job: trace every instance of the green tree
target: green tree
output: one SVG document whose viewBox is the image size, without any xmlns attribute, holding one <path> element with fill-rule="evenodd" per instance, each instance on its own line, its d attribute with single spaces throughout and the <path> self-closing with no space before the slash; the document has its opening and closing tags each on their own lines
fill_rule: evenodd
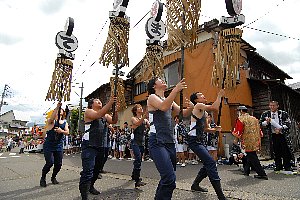
<svg viewBox="0 0 300 200">
<path fill-rule="evenodd" d="M 71 109 L 71 114 L 70 119 L 71 125 L 70 123 L 71 130 L 70 128 L 71 133 L 77 133 L 78 127 L 78 126 L 79 110 L 77 109 L 73 109 L 72 111 Z"/>
</svg>

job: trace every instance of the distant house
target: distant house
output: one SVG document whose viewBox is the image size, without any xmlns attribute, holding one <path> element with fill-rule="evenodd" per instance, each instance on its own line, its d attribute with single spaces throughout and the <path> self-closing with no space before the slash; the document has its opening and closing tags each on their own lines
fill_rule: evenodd
<svg viewBox="0 0 300 200">
<path fill-rule="evenodd" d="M 26 129 L 28 129 L 28 127 L 26 125 L 28 121 L 26 121 L 21 119 L 17 119 L 15 114 L 13 110 L 8 111 L 0 115 L 0 133 L 2 133 L 2 135 L 10 134 L 21 135 L 19 134 L 24 134 Z"/>
<path fill-rule="evenodd" d="M 133 81 L 130 79 L 126 79 L 128 80 L 124 80 L 125 92 L 124 90 L 125 96 L 125 100 L 127 105 L 127 109 L 124 111 L 118 113 L 118 119 L 119 119 L 117 124 L 119 125 L 123 125 L 125 121 L 128 121 L 128 118 L 131 117 L 131 110 L 130 112 L 133 102 L 134 104 L 133 98 L 134 94 L 133 93 Z M 107 83 L 102 85 L 94 91 L 87 96 L 85 97 L 85 101 L 87 101 L 92 98 L 99 98 L 104 104 L 109 101 L 109 99 L 111 95 L 111 90 L 110 83 Z"/>
<path fill-rule="evenodd" d="M 243 64 L 240 66 L 239 75 L 237 79 L 238 84 L 235 90 L 226 90 L 226 99 L 223 103 L 220 123 L 222 127 L 222 133 L 219 138 L 219 155 L 224 155 L 223 144 L 227 143 L 231 144 L 233 139 L 232 132 L 237 116 L 236 108 L 240 105 L 244 105 L 248 107 L 251 113 L 258 118 L 262 112 L 269 109 L 268 106 L 269 101 L 274 100 L 278 101 L 281 109 L 286 110 L 290 115 L 292 123 L 292 127 L 291 131 L 295 149 L 299 149 L 300 137 L 296 130 L 296 122 L 300 122 L 300 107 L 298 102 L 300 98 L 300 92 L 289 87 L 283 82 L 287 79 L 293 79 L 289 75 L 280 69 L 274 64 L 256 52 L 256 49 L 244 40 L 242 40 L 240 58 Z M 211 28 L 204 25 L 199 28 L 198 35 L 197 48 L 191 52 L 189 49 L 185 50 L 185 61 L 184 76 L 188 87 L 183 93 L 185 97 L 189 97 L 190 94 L 197 91 L 201 92 L 205 95 L 208 102 L 213 102 L 216 98 L 219 89 L 211 86 L 211 77 L 214 61 L 213 46 L 215 42 L 214 31 L 215 26 Z M 145 107 L 148 94 L 146 84 L 151 76 L 151 70 L 146 70 L 143 75 L 141 71 L 142 60 L 127 74 L 126 87 L 126 96 L 131 97 L 126 99 L 128 106 L 126 110 L 119 113 L 119 122 L 128 121 L 132 115 L 130 114 L 131 105 L 138 103 Z M 166 81 L 168 87 L 167 95 L 179 80 L 179 68 L 181 61 L 181 52 L 164 51 L 164 69 Z M 90 98 L 100 98 L 105 104 L 110 94 L 110 86 L 108 83 L 101 86 L 86 97 L 86 100 Z M 270 155 L 270 143 L 269 136 L 265 135 L 262 141 L 262 154 L 266 156 Z M 175 100 L 179 105 L 179 94 Z M 217 113 L 214 113 L 215 120 L 217 120 Z"/>
<path fill-rule="evenodd" d="M 294 83 L 287 86 L 291 87 L 293 89 L 298 91 L 299 93 L 300 91 L 300 82 L 296 82 L 298 83 Z"/>
</svg>

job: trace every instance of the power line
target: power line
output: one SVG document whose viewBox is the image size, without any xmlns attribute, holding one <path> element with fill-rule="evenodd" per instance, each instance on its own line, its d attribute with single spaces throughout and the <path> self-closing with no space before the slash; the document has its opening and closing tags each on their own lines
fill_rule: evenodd
<svg viewBox="0 0 300 200">
<path fill-rule="evenodd" d="M 150 11 L 149 11 L 134 25 L 130 30 L 130 31 L 136 27 L 147 15 L 147 13 L 148 15 Z M 97 62 L 95 61 L 89 66 L 90 67 L 86 69 L 80 74 L 82 75 L 83 74 L 89 69 Z M 100 32 L 102 31 L 108 20 L 106 20 L 106 21 Z M 77 76 L 73 81 L 74 82 L 77 80 Z M 100 36 L 100 33 L 99 34 Z M 75 77 L 75 74 L 74 75 Z"/>
<path fill-rule="evenodd" d="M 265 14 L 251 22 L 246 25 L 245 24 L 242 28 L 246 27 L 256 22 L 261 19 L 267 15 L 272 11 L 274 10 L 269 10 L 269 11 L 265 13 Z M 275 6 L 278 7 L 280 7 L 278 6 L 286 0 L 281 0 L 283 1 L 279 3 Z"/>
<path fill-rule="evenodd" d="M 82 62 L 79 66 L 77 70 L 73 75 L 73 79 L 74 77 L 77 73 L 85 60 L 86 56 L 87 57 L 95 43 L 103 30 L 106 25 L 108 21 L 108 19 L 107 19 L 101 29 L 96 38 L 89 49 L 86 55 L 85 54 L 85 58 L 80 62 Z M 76 80 L 75 78 L 74 82 Z"/>
<path fill-rule="evenodd" d="M 296 40 L 300 41 L 300 39 L 298 38 L 293 37 L 280 34 L 272 32 L 259 29 L 250 27 L 243 27 L 246 28 L 262 32 L 278 36 L 287 38 Z"/>
<path fill-rule="evenodd" d="M 129 30 L 131 30 L 135 28 L 146 16 L 150 13 L 150 9 L 137 23 L 133 26 L 134 27 Z"/>
<path fill-rule="evenodd" d="M 52 105 L 44 112 L 44 115 L 48 114 L 47 113 L 55 103 L 55 100 Z"/>
</svg>

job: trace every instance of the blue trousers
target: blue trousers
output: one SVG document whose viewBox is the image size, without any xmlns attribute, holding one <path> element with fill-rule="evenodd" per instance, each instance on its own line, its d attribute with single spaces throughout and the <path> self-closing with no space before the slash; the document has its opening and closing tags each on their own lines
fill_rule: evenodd
<svg viewBox="0 0 300 200">
<path fill-rule="evenodd" d="M 176 187 L 176 177 L 175 173 L 176 169 L 176 153 L 175 144 L 169 143 L 157 143 L 156 137 L 151 135 L 149 139 L 149 146 L 150 156 L 153 160 L 156 166 L 156 167 L 160 174 L 161 179 L 156 190 L 155 199 L 156 200 L 170 200 L 172 197 L 173 191 Z"/>
<path fill-rule="evenodd" d="M 189 136 L 188 139 L 188 144 L 190 149 L 200 158 L 203 163 L 203 166 L 198 173 L 198 175 L 202 177 L 206 177 L 208 176 L 211 182 L 214 181 L 219 181 L 220 179 L 220 178 L 217 171 L 216 163 L 208 152 L 208 150 L 200 143 L 198 141 L 196 136 Z"/>
<path fill-rule="evenodd" d="M 144 146 L 140 146 L 136 144 L 132 144 L 132 148 L 135 159 L 133 163 L 134 167 L 134 169 L 141 169 L 142 156 L 144 152 Z"/>
<path fill-rule="evenodd" d="M 42 178 L 46 179 L 46 175 L 50 170 L 53 165 L 54 165 L 52 177 L 55 178 L 58 173 L 60 170 L 62 165 L 63 151 L 44 151 L 44 157 L 46 162 L 42 170 Z"/>
<path fill-rule="evenodd" d="M 100 171 L 103 171 L 104 166 L 108 158 L 109 152 L 109 147 L 104 147 L 104 158 L 102 163 L 101 161 Z"/>
<path fill-rule="evenodd" d="M 90 183 L 92 187 L 93 185 L 97 179 L 103 162 L 104 162 L 105 158 L 104 153 L 104 147 L 98 148 L 93 148 L 88 146 L 88 142 L 84 140 L 82 143 L 82 151 L 81 155 L 82 163 L 82 170 L 80 174 L 81 176 L 79 185 L 87 183 Z"/>
<path fill-rule="evenodd" d="M 139 181 L 140 177 L 141 166 L 142 160 L 142 156 L 144 152 L 144 146 L 140 146 L 134 143 L 132 144 L 132 148 L 135 159 L 133 163 L 132 179 L 136 181 L 136 182 Z"/>
</svg>

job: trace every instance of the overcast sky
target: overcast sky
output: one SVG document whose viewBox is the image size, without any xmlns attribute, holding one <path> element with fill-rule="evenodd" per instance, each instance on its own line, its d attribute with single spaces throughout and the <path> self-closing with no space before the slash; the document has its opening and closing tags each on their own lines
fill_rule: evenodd
<svg viewBox="0 0 300 200">
<path fill-rule="evenodd" d="M 114 67 L 105 68 L 99 64 L 98 60 L 107 37 L 109 23 L 108 13 L 112 8 L 114 0 L 0 0 L 0 64 L 1 68 L 0 79 L 0 92 L 2 92 L 5 84 L 10 86 L 11 97 L 4 98 L 8 105 L 2 107 L 2 113 L 12 109 L 20 114 L 23 120 L 28 120 L 39 123 L 44 121 L 42 114 L 49 108 L 54 108 L 53 102 L 45 102 L 45 98 L 51 79 L 58 50 L 55 44 L 55 37 L 58 32 L 63 30 L 67 17 L 74 17 L 75 25 L 73 33 L 78 39 L 79 47 L 75 52 L 76 56 L 74 62 L 73 81 L 84 84 L 84 97 L 101 85 L 108 82 Z M 294 78 L 285 83 L 300 82 L 300 30 L 299 25 L 300 11 L 300 1 L 294 0 L 244 0 L 242 13 L 246 16 L 246 25 L 254 21 L 249 27 L 276 33 L 270 34 L 244 28 L 243 38 L 258 50 L 256 51 Z M 130 29 L 129 49 L 130 67 L 122 70 L 128 73 L 142 58 L 146 49 L 145 41 L 147 37 L 145 33 L 144 28 L 147 17 L 137 26 Z M 202 9 L 200 23 L 224 16 L 228 16 L 224 0 L 202 0 Z M 149 11 L 154 0 L 130 0 L 126 14 L 131 18 L 131 28 Z M 71 102 L 66 103 L 78 104 L 80 92 L 79 85 L 72 89 Z M 288 36 L 296 39 L 278 36 L 274 34 Z M 90 67 L 95 60 L 94 66 Z"/>
</svg>

